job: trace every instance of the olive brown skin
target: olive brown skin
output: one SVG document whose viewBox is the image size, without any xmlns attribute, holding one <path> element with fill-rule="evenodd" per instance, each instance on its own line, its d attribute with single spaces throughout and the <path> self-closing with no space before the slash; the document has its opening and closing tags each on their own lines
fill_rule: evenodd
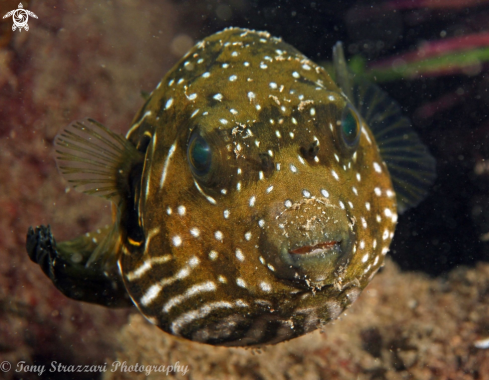
<svg viewBox="0 0 489 380">
<path fill-rule="evenodd" d="M 231 28 L 210 36 L 199 43 L 163 78 L 134 119 L 125 142 L 117 141 L 120 153 L 114 153 L 114 174 L 118 196 L 107 196 L 116 206 L 114 227 L 103 233 L 111 242 L 103 254 L 111 260 L 91 262 L 90 253 L 98 249 L 82 239 L 56 244 L 45 226 L 28 232 L 28 252 L 60 289 L 70 297 L 111 306 L 123 306 L 133 302 L 148 320 L 170 334 L 213 345 L 250 346 L 278 343 L 310 332 L 335 319 L 353 302 L 383 264 L 397 222 L 396 199 L 387 167 L 383 161 L 373 134 L 360 114 L 325 71 L 292 47 L 267 33 Z M 93 120 L 75 127 L 85 132 L 105 130 Z M 69 258 L 76 250 L 81 251 L 81 262 L 73 263 Z M 63 269 L 56 274 L 56 261 L 62 257 Z M 88 278 L 95 278 L 94 287 L 82 283 Z M 87 277 L 84 270 L 93 272 L 93 277 Z M 71 131 L 64 135 L 69 142 Z M 69 281 L 60 283 L 61 276 Z"/>
</svg>

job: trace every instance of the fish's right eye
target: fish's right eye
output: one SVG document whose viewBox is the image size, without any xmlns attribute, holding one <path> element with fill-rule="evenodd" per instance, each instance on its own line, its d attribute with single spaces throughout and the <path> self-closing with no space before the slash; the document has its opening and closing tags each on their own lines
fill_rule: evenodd
<svg viewBox="0 0 489 380">
<path fill-rule="evenodd" d="M 204 176 L 209 173 L 212 163 L 212 151 L 210 146 L 206 140 L 196 130 L 191 136 L 188 146 L 187 155 L 189 163 L 191 167 L 193 173 L 197 176 Z"/>
</svg>

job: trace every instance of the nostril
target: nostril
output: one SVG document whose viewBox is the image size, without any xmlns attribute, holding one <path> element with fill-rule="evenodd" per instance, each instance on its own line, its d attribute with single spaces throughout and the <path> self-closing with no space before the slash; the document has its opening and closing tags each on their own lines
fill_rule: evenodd
<svg viewBox="0 0 489 380">
<path fill-rule="evenodd" d="M 312 159 L 317 156 L 319 150 L 319 146 L 318 141 L 314 141 L 306 147 L 301 147 L 300 150 L 301 155 L 306 159 Z"/>
</svg>

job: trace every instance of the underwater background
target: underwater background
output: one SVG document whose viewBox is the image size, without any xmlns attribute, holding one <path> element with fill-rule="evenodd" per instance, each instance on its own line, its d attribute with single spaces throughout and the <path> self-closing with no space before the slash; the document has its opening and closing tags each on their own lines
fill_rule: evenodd
<svg viewBox="0 0 489 380">
<path fill-rule="evenodd" d="M 28 1 L 21 4 L 39 17 L 29 19 L 29 31 L 11 31 L 12 18 L 0 19 L 0 284 L 0 362 L 9 361 L 14 368 L 0 374 L 4 379 L 145 379 L 146 374 L 134 371 L 111 371 L 114 360 L 131 365 L 188 365 L 188 372 L 151 373 L 149 378 L 227 379 L 489 379 L 489 321 L 489 161 L 489 0 L 289 1 L 203 0 L 171 1 Z M 113 310 L 73 301 L 62 295 L 25 253 L 25 234 L 30 225 L 50 224 L 57 240 L 69 239 L 111 222 L 109 203 L 71 191 L 55 167 L 53 138 L 69 122 L 89 116 L 124 134 L 144 100 L 141 93 L 151 92 L 174 63 L 197 41 L 228 26 L 265 30 L 296 47 L 313 61 L 329 65 L 333 44 L 342 40 L 353 71 L 377 83 L 397 100 L 437 162 L 437 179 L 428 198 L 416 208 L 401 215 L 387 263 L 353 306 L 336 321 L 319 332 L 262 350 L 224 349 L 178 340 L 148 324 L 136 310 Z M 53 362 L 69 365 L 106 365 L 107 370 L 94 373 L 47 372 Z M 19 362 L 48 368 L 40 377 L 35 370 L 15 372 Z M 0 15 L 18 7 L 17 1 L 0 0 Z"/>
</svg>

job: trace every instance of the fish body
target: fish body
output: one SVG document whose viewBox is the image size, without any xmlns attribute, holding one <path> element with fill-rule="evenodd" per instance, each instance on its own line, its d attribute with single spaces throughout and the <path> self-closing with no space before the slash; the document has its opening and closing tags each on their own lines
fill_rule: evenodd
<svg viewBox="0 0 489 380">
<path fill-rule="evenodd" d="M 377 136 L 387 149 L 392 138 L 392 126 L 399 120 L 398 107 L 374 90 L 349 85 L 341 50 L 336 50 L 337 85 L 324 69 L 308 59 L 293 47 L 267 33 L 232 28 L 208 37 L 191 49 L 161 81 L 136 116 L 124 141 L 94 121 L 70 125 L 58 139 L 58 165 L 69 181 L 86 192 L 110 198 L 116 206 L 116 220 L 104 243 L 83 252 L 85 268 L 101 266 L 120 269 L 111 273 L 111 282 L 124 290 L 147 319 L 168 333 L 192 340 L 215 345 L 246 346 L 278 343 L 310 332 L 335 319 L 356 299 L 382 265 L 394 233 L 397 220 L 397 199 L 389 165 L 402 172 L 405 154 L 387 153 L 385 157 L 367 120 L 376 120 Z M 418 202 L 433 179 L 431 158 L 410 130 L 409 147 L 396 150 L 410 153 L 424 170 L 421 184 L 408 186 L 410 176 L 400 179 L 408 193 L 403 208 Z M 97 148 L 110 153 L 103 159 L 82 157 L 72 149 L 82 144 L 84 133 L 99 137 Z M 91 170 L 92 177 L 86 180 L 86 165 L 104 164 L 107 172 Z M 34 252 L 41 244 L 30 243 L 29 254 L 39 262 Z M 372 111 L 390 111 L 390 119 Z M 57 249 L 70 254 L 73 249 L 62 246 Z M 378 101 L 373 105 L 365 100 L 365 95 Z M 414 195 L 415 201 L 409 199 L 409 188 Z M 406 128 L 404 121 L 397 128 Z M 362 108 L 371 114 L 361 114 Z"/>
</svg>

